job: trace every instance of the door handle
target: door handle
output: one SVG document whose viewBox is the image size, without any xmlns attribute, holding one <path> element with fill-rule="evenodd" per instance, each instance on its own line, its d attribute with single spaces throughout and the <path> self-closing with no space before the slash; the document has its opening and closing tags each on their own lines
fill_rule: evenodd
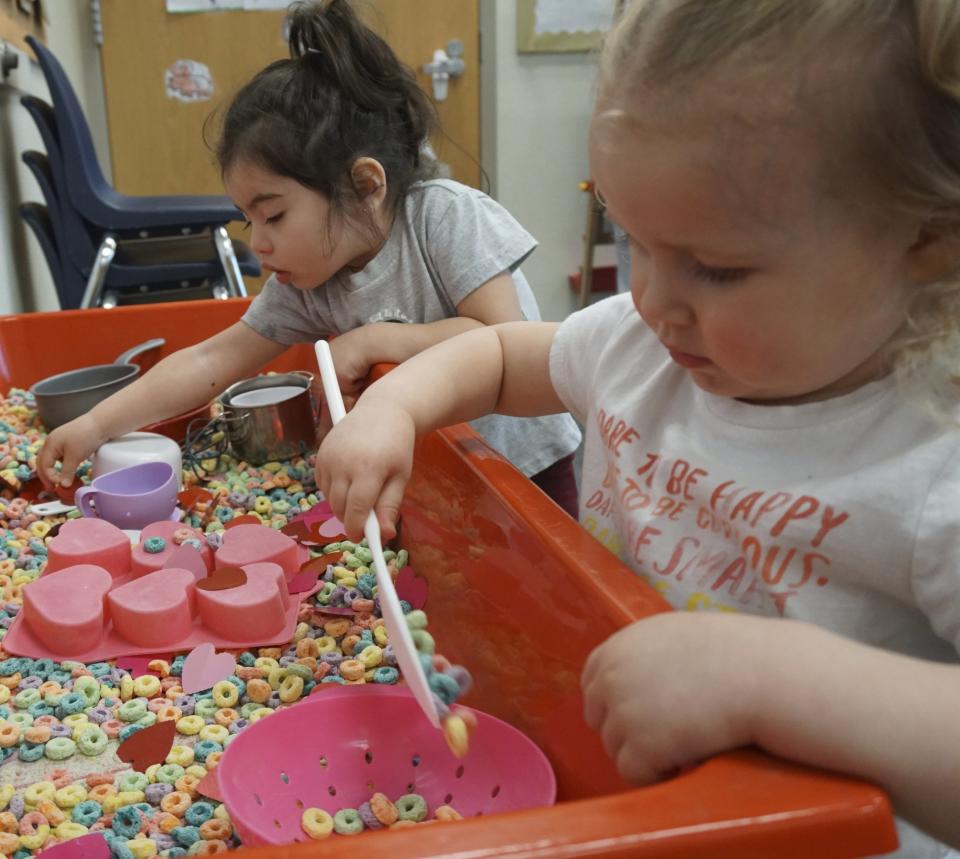
<svg viewBox="0 0 960 859">
<path fill-rule="evenodd" d="M 431 77 L 434 100 L 441 103 L 447 98 L 449 81 L 451 77 L 457 77 L 463 74 L 465 70 L 465 63 L 462 57 L 464 50 L 463 42 L 459 39 L 449 40 L 445 48 L 435 49 L 432 62 L 422 65 L 422 71 Z"/>
</svg>

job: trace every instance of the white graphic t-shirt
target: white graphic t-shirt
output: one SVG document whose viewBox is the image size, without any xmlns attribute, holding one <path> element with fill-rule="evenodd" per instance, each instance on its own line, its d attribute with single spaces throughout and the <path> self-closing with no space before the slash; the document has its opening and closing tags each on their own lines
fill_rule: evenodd
<svg viewBox="0 0 960 859">
<path fill-rule="evenodd" d="M 606 299 L 568 318 L 560 327 L 551 350 L 550 367 L 553 384 L 572 414 L 586 426 L 580 503 L 582 525 L 679 609 L 730 611 L 801 619 L 866 643 L 921 658 L 956 662 L 960 639 L 960 428 L 932 418 L 886 378 L 832 400 L 795 406 L 757 406 L 711 395 L 698 388 L 674 361 L 635 311 L 629 294 Z M 958 854 L 902 823 L 900 857 L 940 857 Z"/>
</svg>

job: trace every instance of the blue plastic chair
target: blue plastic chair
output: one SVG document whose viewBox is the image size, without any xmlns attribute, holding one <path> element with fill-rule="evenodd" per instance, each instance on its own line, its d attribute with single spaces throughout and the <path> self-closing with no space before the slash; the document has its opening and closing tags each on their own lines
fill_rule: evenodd
<svg viewBox="0 0 960 859">
<path fill-rule="evenodd" d="M 221 274 L 219 261 L 211 253 L 208 237 L 197 236 L 145 241 L 129 240 L 119 243 L 116 256 L 105 277 L 105 304 L 128 303 L 134 287 L 140 296 L 175 288 L 198 287 Z M 51 272 L 58 283 L 58 294 L 62 308 L 76 308 L 81 306 L 96 246 L 72 208 L 58 197 L 52 167 L 46 155 L 35 151 L 25 151 L 21 156 L 37 180 L 46 202 L 47 218 L 60 267 L 59 276 L 51 267 Z M 256 262 L 245 245 L 239 243 L 241 268 L 256 267 Z M 71 251 L 80 259 L 72 258 Z"/>
<path fill-rule="evenodd" d="M 27 40 L 36 55 L 52 96 L 57 142 L 62 163 L 71 165 L 64 171 L 61 197 L 65 205 L 68 199 L 81 218 L 103 233 L 89 278 L 83 306 L 97 304 L 109 268 L 117 251 L 117 234 L 134 233 L 147 236 L 174 229 L 189 231 L 209 230 L 231 295 L 246 295 L 238 261 L 224 224 L 243 217 L 227 196 L 129 196 L 118 193 L 104 178 L 98 162 L 89 128 L 74 91 L 61 65 L 49 49 L 29 35 Z"/>
<path fill-rule="evenodd" d="M 152 238 L 145 241 L 123 238 L 124 232 L 103 233 L 82 218 L 64 192 L 70 171 L 62 158 L 53 108 L 41 99 L 27 95 L 20 100 L 36 123 L 48 155 L 31 151 L 23 153 L 22 158 L 32 171 L 44 195 L 60 258 L 67 298 L 62 307 L 114 306 L 129 287 L 136 287 L 142 292 L 148 292 L 155 286 L 165 288 L 172 283 L 185 283 L 193 287 L 201 282 L 222 279 L 224 272 L 222 259 L 214 251 L 209 233 L 186 237 L 177 233 L 165 238 Z M 234 242 L 232 250 L 236 255 L 239 270 L 244 274 L 259 275 L 260 268 L 255 256 L 243 242 Z M 110 258 L 104 259 L 104 241 L 112 245 Z M 217 286 L 214 294 L 229 298 L 229 292 Z M 139 230 L 132 233 L 139 238 Z"/>
<path fill-rule="evenodd" d="M 72 296 L 76 294 L 76 290 L 72 290 L 70 284 L 65 280 L 58 250 L 48 210 L 45 205 L 33 202 L 21 203 L 18 209 L 20 215 L 30 228 L 39 242 L 52 277 L 61 307 L 65 309 L 79 307 L 78 303 L 71 304 Z"/>
</svg>

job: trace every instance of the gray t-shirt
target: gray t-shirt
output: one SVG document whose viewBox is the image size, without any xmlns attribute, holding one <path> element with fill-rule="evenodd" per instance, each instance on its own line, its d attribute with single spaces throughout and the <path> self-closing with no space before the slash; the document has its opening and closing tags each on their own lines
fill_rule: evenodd
<svg viewBox="0 0 960 859">
<path fill-rule="evenodd" d="M 510 270 L 525 319 L 540 319 L 536 300 L 518 265 L 536 248 L 536 241 L 503 207 L 482 192 L 448 179 L 417 183 L 409 190 L 382 250 L 359 272 L 342 271 L 320 286 L 305 291 L 270 278 L 243 317 L 243 321 L 262 336 L 285 345 L 308 342 L 375 322 L 428 323 L 456 316 L 456 306 L 480 286 L 502 272 Z M 576 449 L 582 436 L 569 414 L 532 418 L 491 415 L 470 424 L 499 452 L 508 458 L 527 476 L 534 475 Z"/>
</svg>

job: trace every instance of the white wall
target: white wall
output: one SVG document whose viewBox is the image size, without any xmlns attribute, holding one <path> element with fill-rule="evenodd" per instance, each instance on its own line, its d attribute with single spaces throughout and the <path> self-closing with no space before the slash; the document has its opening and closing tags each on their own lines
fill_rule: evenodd
<svg viewBox="0 0 960 859">
<path fill-rule="evenodd" d="M 26 52 L 14 48 L 20 56 L 18 66 L 5 81 L 0 80 L 0 313 L 58 309 L 59 305 L 51 278 L 39 244 L 19 216 L 16 208 L 24 201 L 43 202 L 42 195 L 30 172 L 20 160 L 20 153 L 28 148 L 43 151 L 42 141 L 29 115 L 19 102 L 21 95 L 29 94 L 50 100 L 50 96 L 39 68 Z M 46 42 L 65 68 L 76 90 L 90 125 L 104 172 L 109 176 L 108 140 L 98 50 L 94 40 L 89 0 L 54 0 L 49 9 Z"/>
<path fill-rule="evenodd" d="M 522 269 L 533 287 L 544 319 L 561 320 L 575 308 L 575 299 L 566 279 L 580 264 L 586 202 L 577 182 L 589 178 L 586 149 L 587 127 L 592 99 L 595 56 L 587 53 L 519 54 L 516 48 L 516 0 L 480 0 L 483 60 L 482 95 L 483 163 L 493 182 L 492 193 L 541 243 Z"/>
</svg>

